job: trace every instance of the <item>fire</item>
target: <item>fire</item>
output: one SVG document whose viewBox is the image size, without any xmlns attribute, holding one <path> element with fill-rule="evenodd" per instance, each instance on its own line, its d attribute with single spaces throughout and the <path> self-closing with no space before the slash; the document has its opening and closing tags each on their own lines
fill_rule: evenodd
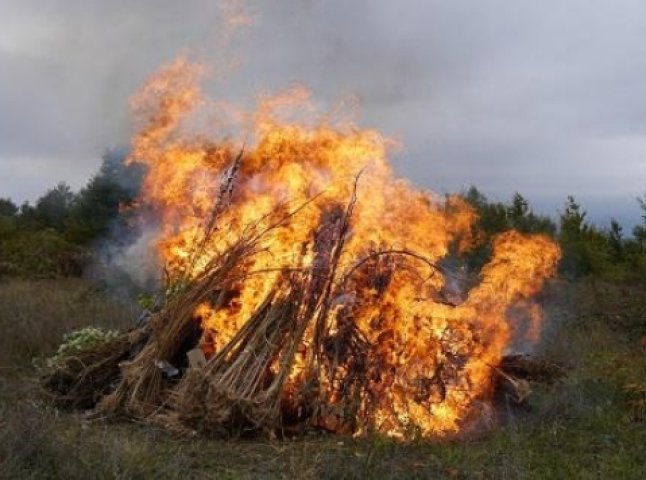
<svg viewBox="0 0 646 480">
<path fill-rule="evenodd" d="M 193 315 L 203 331 L 202 348 L 210 358 L 222 349 L 271 298 L 289 297 L 289 272 L 310 272 L 309 291 L 322 295 L 326 288 L 332 301 L 326 308 L 317 307 L 324 319 L 306 326 L 280 397 L 285 417 L 299 417 L 313 394 L 325 406 L 310 418 L 316 426 L 355 434 L 373 430 L 398 437 L 413 432 L 426 436 L 440 436 L 459 431 L 491 398 L 493 370 L 500 362 L 516 327 L 508 312 L 511 308 L 524 309 L 531 318 L 530 335 L 540 330 L 540 311 L 531 299 L 554 272 L 560 254 L 556 245 L 546 237 L 507 232 L 495 240 L 491 262 L 482 269 L 478 284 L 468 289 L 462 274 L 440 266 L 446 257 L 469 249 L 475 214 L 458 196 L 442 198 L 395 177 L 387 156 L 395 144 L 375 130 L 360 129 L 351 123 L 316 114 L 308 90 L 297 86 L 280 95 L 262 97 L 251 115 L 228 104 L 206 101 L 199 88 L 202 68 L 181 58 L 154 75 L 132 101 L 140 129 L 133 139 L 131 160 L 148 166 L 141 201 L 156 210 L 161 226 L 154 248 L 173 279 L 187 281 L 200 276 L 212 259 L 223 255 L 251 231 L 268 231 L 234 280 L 200 303 Z M 192 126 L 217 106 L 221 115 L 206 122 L 218 131 L 196 134 Z M 319 363 L 316 388 L 311 388 L 311 364 Z M 273 374 L 279 371 L 282 353 L 270 363 Z M 227 132 L 245 132 L 246 145 Z M 341 238 L 343 249 L 329 247 Z M 325 287 L 317 281 L 330 278 Z M 349 396 L 357 399 L 350 408 Z"/>
</svg>

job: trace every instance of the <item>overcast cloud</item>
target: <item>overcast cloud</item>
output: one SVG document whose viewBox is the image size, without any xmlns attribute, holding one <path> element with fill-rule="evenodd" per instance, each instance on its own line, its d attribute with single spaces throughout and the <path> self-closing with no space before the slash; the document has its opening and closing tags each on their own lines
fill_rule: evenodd
<svg viewBox="0 0 646 480">
<path fill-rule="evenodd" d="M 507 199 L 517 190 L 526 195 L 541 212 L 555 214 L 568 193 L 582 200 L 593 219 L 606 225 L 611 214 L 629 225 L 640 218 L 635 198 L 646 190 L 646 3 L 638 0 L 444 0 L 292 0 L 251 2 L 258 23 L 232 46 L 245 63 L 225 93 L 241 99 L 264 89 L 281 89 L 296 80 L 310 87 L 321 102 L 331 102 L 347 92 L 355 92 L 362 101 L 361 122 L 400 139 L 406 148 L 393 158 L 397 171 L 417 184 L 443 193 L 476 184 L 492 198 Z M 80 188 L 97 167 L 105 148 L 127 144 L 130 133 L 127 111 L 127 98 L 154 69 L 189 47 L 198 47 L 207 59 L 223 55 L 218 49 L 218 9 L 215 1 L 0 0 L 0 197 L 9 196 L 17 201 L 32 200 L 60 179 Z"/>
</svg>

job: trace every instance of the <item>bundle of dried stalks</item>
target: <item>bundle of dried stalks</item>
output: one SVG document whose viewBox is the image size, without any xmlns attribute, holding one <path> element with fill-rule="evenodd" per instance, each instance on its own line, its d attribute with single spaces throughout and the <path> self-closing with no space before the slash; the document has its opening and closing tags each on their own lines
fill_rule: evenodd
<svg viewBox="0 0 646 480">
<path fill-rule="evenodd" d="M 185 290 L 174 295 L 160 312 L 151 318 L 150 325 L 151 333 L 148 341 L 139 354 L 132 360 L 121 364 L 121 381 L 118 387 L 98 404 L 98 410 L 105 414 L 124 413 L 128 415 L 145 418 L 159 410 L 164 404 L 175 382 L 171 379 L 165 379 L 163 371 L 159 366 L 161 360 L 173 364 L 191 348 L 186 346 L 195 330 L 195 322 L 193 316 L 196 307 L 214 292 L 226 290 L 240 273 L 238 270 L 245 258 L 253 253 L 255 246 L 254 242 L 241 241 L 223 254 L 213 258 L 209 267 L 205 268 L 205 273 L 188 284 Z"/>
<path fill-rule="evenodd" d="M 142 345 L 149 333 L 144 329 L 137 329 L 122 334 L 116 338 L 66 357 L 49 373 L 42 378 L 41 382 L 49 396 L 57 405 L 68 408 L 89 409 L 94 407 L 104 396 L 109 394 L 119 382 L 120 372 L 119 364 L 133 355 Z"/>
<path fill-rule="evenodd" d="M 552 383 L 564 377 L 567 372 L 564 367 L 556 363 L 543 359 L 541 359 L 527 355 L 509 355 L 504 357 L 499 367 L 503 371 L 508 375 L 529 381 L 544 383 Z"/>
<path fill-rule="evenodd" d="M 215 230 L 215 219 L 221 210 L 220 203 L 228 201 L 224 193 L 219 198 L 213 214 L 204 229 L 205 239 L 195 242 L 196 250 L 191 256 L 186 276 L 182 281 L 184 288 L 169 298 L 165 306 L 150 322 L 151 333 L 148 342 L 134 359 L 121 364 L 121 380 L 117 388 L 99 402 L 96 410 L 102 414 L 120 414 L 169 423 L 169 401 L 180 415 L 189 419 L 196 415 L 190 413 L 197 399 L 209 408 L 199 416 L 211 420 L 205 423 L 211 425 L 232 422 L 239 412 L 256 426 L 274 421 L 278 417 L 280 389 L 291 366 L 290 358 L 301 340 L 307 324 L 321 299 L 319 288 L 311 285 L 326 285 L 332 281 L 328 277 L 321 283 L 320 276 L 295 271 L 284 275 L 285 288 L 278 286 L 243 328 L 209 363 L 209 367 L 203 373 L 203 381 L 208 383 L 208 388 L 195 386 L 195 374 L 188 374 L 180 378 L 167 378 L 160 365 L 176 365 L 184 362 L 186 352 L 195 347 L 196 322 L 194 316 L 197 306 L 206 300 L 215 298 L 214 307 L 224 302 L 235 284 L 250 274 L 247 263 L 261 248 L 262 242 L 306 206 L 309 202 L 284 215 L 278 213 L 248 227 L 244 236 L 227 249 L 212 256 L 197 276 L 191 274 L 197 259 L 204 255 L 204 247 Z M 271 383 L 265 388 L 270 366 L 280 354 L 282 358 L 280 369 Z M 280 289 L 285 290 L 279 297 L 274 298 Z M 199 398 L 199 392 L 204 391 L 204 398 Z M 260 228 L 262 221 L 269 226 Z"/>
<path fill-rule="evenodd" d="M 508 355 L 503 358 L 499 366 L 494 368 L 497 374 L 496 379 L 496 393 L 498 398 L 512 399 L 517 406 L 524 406 L 532 391 L 532 383 L 552 384 L 562 379 L 566 375 L 566 371 L 564 367 L 548 360 L 527 355 Z"/>
<path fill-rule="evenodd" d="M 294 357 L 308 330 L 312 332 L 314 345 L 322 338 L 325 320 L 331 304 L 330 300 L 335 272 L 347 233 L 348 223 L 354 202 L 354 197 L 344 212 L 338 205 L 330 207 L 314 242 L 315 268 L 299 271 L 283 272 L 275 287 L 248 321 L 236 334 L 209 362 L 202 372 L 191 372 L 183 378 L 172 398 L 172 412 L 159 415 L 158 420 L 176 430 L 185 425 L 201 430 L 215 431 L 250 428 L 274 432 L 282 426 L 282 408 L 283 387 L 293 367 Z M 308 360 L 308 376 L 316 378 L 318 349 L 314 349 Z"/>
</svg>

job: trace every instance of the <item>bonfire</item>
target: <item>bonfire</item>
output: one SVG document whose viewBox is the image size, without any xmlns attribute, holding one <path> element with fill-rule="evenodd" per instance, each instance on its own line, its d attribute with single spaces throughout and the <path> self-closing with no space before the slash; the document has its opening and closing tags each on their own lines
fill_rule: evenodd
<svg viewBox="0 0 646 480">
<path fill-rule="evenodd" d="M 510 231 L 494 239 L 490 261 L 474 276 L 452 265 L 477 241 L 474 211 L 458 196 L 439 197 L 395 177 L 387 157 L 393 143 L 380 134 L 328 116 L 313 116 L 308 92 L 299 86 L 277 97 L 262 97 L 255 112 L 247 115 L 228 104 L 205 101 L 199 89 L 201 69 L 181 59 L 156 74 L 133 100 L 140 127 L 132 142 L 131 160 L 147 166 L 139 207 L 157 220 L 153 249 L 166 274 L 164 300 L 145 322 L 114 340 L 70 359 L 45 381 L 63 405 L 92 409 L 95 415 L 122 416 L 159 424 L 182 433 L 266 432 L 272 435 L 298 434 L 313 429 L 356 435 L 374 432 L 400 438 L 412 436 L 437 437 L 461 432 L 486 419 L 500 374 L 514 382 L 501 365 L 513 341 L 539 338 L 542 313 L 533 299 L 554 271 L 560 252 L 549 238 Z M 191 125 L 213 106 L 226 113 L 209 124 L 224 135 L 205 130 L 194 135 Z M 247 135 L 244 145 L 228 133 L 233 122 Z"/>
</svg>

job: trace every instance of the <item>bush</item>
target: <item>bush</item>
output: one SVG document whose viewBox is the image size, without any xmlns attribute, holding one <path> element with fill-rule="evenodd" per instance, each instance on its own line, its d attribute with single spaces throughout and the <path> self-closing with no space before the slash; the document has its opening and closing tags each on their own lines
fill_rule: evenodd
<svg viewBox="0 0 646 480">
<path fill-rule="evenodd" d="M 51 228 L 37 231 L 21 230 L 16 230 L 6 235 L 0 237 L 0 273 L 11 274 L 22 277 L 52 278 L 58 276 L 79 276 L 82 271 L 82 265 L 88 254 L 85 250 L 70 243 L 59 233 Z"/>
<path fill-rule="evenodd" d="M 48 362 L 49 366 L 55 366 L 59 365 L 67 358 L 85 350 L 89 349 L 108 342 L 117 338 L 120 333 L 116 330 L 108 330 L 92 326 L 88 326 L 68 333 L 63 336 L 63 342 L 59 347 L 56 353 Z"/>
</svg>

